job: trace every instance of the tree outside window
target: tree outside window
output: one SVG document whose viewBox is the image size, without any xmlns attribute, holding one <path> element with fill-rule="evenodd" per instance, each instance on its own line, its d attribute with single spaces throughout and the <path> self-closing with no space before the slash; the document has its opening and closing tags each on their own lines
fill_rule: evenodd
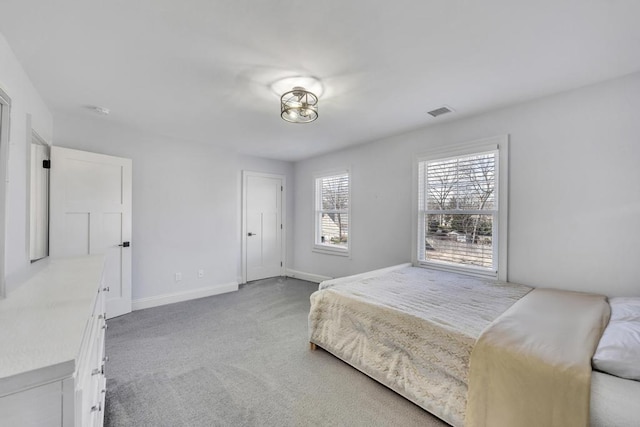
<svg viewBox="0 0 640 427">
<path fill-rule="evenodd" d="M 349 187 L 350 183 L 348 171 L 343 173 L 324 176 L 316 178 L 316 230 L 315 245 L 324 248 L 345 251 L 349 249 L 349 202 L 350 194 Z"/>
<path fill-rule="evenodd" d="M 420 162 L 419 166 L 421 178 L 422 203 L 421 212 L 424 227 L 422 260 L 451 264 L 466 265 L 492 269 L 494 265 L 494 253 L 493 228 L 497 213 L 496 204 L 496 151 L 460 157 L 441 159 Z"/>
</svg>

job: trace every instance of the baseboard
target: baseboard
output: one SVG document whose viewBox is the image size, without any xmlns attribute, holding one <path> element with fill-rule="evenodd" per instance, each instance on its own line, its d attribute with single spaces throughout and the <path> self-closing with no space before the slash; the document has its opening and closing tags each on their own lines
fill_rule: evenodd
<svg viewBox="0 0 640 427">
<path fill-rule="evenodd" d="M 238 290 L 238 282 L 229 282 L 231 283 L 220 284 L 207 287 L 189 290 L 173 293 L 138 299 L 132 301 L 132 310 L 139 310 L 184 301 L 201 298 L 224 293 L 236 291 Z"/>
<path fill-rule="evenodd" d="M 319 283 L 323 281 L 332 279 L 332 277 L 325 276 L 309 273 L 302 272 L 297 270 L 287 269 L 286 272 L 287 277 L 290 277 L 308 281 L 316 283 Z"/>
</svg>

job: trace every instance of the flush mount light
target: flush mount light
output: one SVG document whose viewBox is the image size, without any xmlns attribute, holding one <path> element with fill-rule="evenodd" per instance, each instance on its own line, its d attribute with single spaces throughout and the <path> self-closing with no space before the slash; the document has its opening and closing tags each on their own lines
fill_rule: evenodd
<svg viewBox="0 0 640 427">
<path fill-rule="evenodd" d="M 316 95 L 308 91 L 302 87 L 294 87 L 292 90 L 285 93 L 281 97 L 281 116 L 285 121 L 293 123 L 308 123 L 317 119 L 318 115 L 318 106 L 317 108 L 318 99 Z"/>
<path fill-rule="evenodd" d="M 295 87 L 301 87 L 315 95 L 318 99 L 323 98 L 325 90 L 324 85 L 321 80 L 317 77 L 300 74 L 298 75 L 292 75 L 275 80 L 269 84 L 269 88 L 273 93 L 279 97 L 284 93 Z"/>
</svg>

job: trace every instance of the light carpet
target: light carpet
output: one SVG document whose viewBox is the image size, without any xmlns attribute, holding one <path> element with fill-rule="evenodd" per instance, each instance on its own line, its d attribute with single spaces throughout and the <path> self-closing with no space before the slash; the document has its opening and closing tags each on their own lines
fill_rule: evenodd
<svg viewBox="0 0 640 427">
<path fill-rule="evenodd" d="M 109 321 L 106 349 L 109 360 L 106 367 L 107 385 L 105 425 L 110 426 L 365 426 L 447 426 L 443 422 L 323 350 L 309 351 L 307 324 L 310 294 L 317 289 L 317 284 L 290 278 L 275 278 L 249 283 L 236 292 L 138 311 Z"/>
</svg>

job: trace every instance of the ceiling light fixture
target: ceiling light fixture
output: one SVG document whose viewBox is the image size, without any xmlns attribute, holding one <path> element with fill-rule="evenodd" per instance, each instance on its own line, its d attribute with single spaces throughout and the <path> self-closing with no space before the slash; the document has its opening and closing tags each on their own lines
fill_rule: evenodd
<svg viewBox="0 0 640 427">
<path fill-rule="evenodd" d="M 285 121 L 293 123 L 310 123 L 318 118 L 318 109 L 317 105 L 318 101 L 318 97 L 314 94 L 299 86 L 281 95 L 281 116 Z"/>
</svg>

